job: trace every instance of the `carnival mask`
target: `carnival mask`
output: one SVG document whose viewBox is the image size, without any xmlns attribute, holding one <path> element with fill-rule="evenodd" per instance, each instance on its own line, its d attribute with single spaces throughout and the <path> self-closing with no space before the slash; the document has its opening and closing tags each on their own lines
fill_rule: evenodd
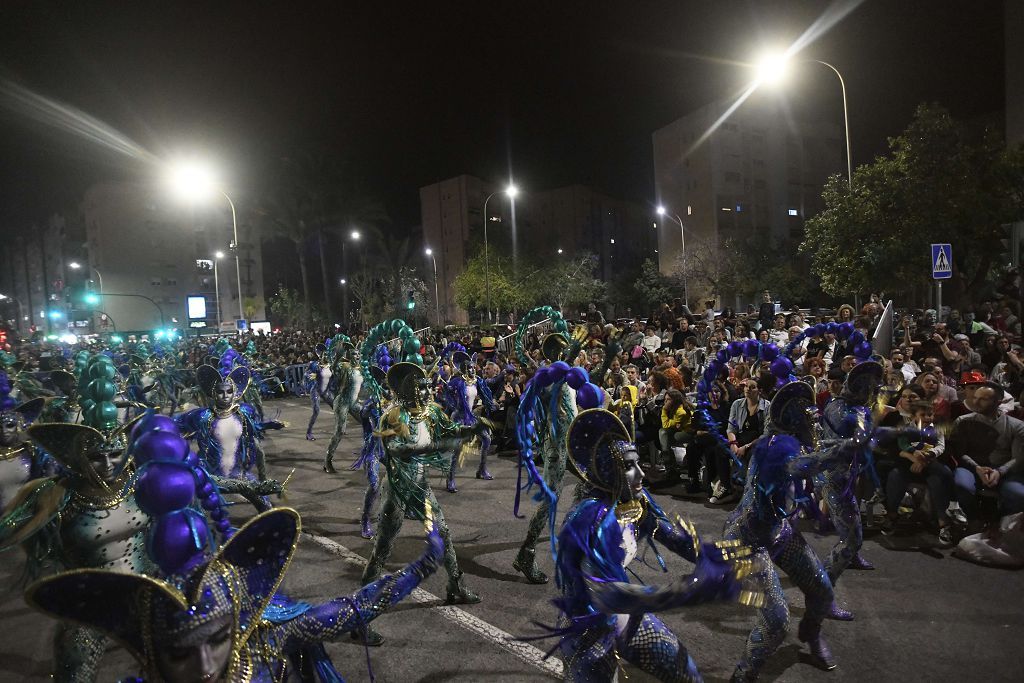
<svg viewBox="0 0 1024 683">
<path fill-rule="evenodd" d="M 0 414 L 0 446 L 7 447 L 16 445 L 19 440 L 22 425 L 22 421 L 20 415 L 13 411 L 6 411 Z"/>
<path fill-rule="evenodd" d="M 229 379 L 217 383 L 214 388 L 214 401 L 216 409 L 225 410 L 233 405 L 235 397 L 235 387 L 234 382 Z"/>
<path fill-rule="evenodd" d="M 644 474 L 639 465 L 639 455 L 635 447 L 631 444 L 623 442 L 619 442 L 624 448 L 621 454 L 624 471 L 624 477 L 626 485 L 620 495 L 620 502 L 627 502 L 640 497 L 642 493 Z"/>
</svg>

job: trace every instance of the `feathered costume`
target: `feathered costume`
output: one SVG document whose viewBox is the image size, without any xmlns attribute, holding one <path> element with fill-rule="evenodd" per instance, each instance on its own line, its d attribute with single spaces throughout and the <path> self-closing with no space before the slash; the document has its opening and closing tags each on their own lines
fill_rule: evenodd
<svg viewBox="0 0 1024 683">
<path fill-rule="evenodd" d="M 478 418 L 474 411 L 478 399 L 481 405 L 481 412 L 485 415 L 489 415 L 497 408 L 491 391 L 482 377 L 477 376 L 475 364 L 465 349 L 460 344 L 452 342 L 442 351 L 441 358 L 450 359 L 453 366 L 453 375 L 444 385 L 444 393 L 445 409 L 455 423 L 465 427 L 477 424 Z M 492 476 L 487 469 L 487 458 L 491 443 L 490 434 L 485 432 L 481 437 L 481 453 L 479 466 L 475 476 L 479 479 L 492 480 Z M 458 492 L 455 483 L 455 467 L 448 473 L 447 490 L 452 493 Z"/>
<path fill-rule="evenodd" d="M 560 610 L 559 624 L 545 637 L 558 636 L 567 681 L 602 682 L 616 680 L 620 658 L 664 681 L 700 681 L 696 665 L 674 633 L 652 612 L 671 610 L 713 601 L 736 601 L 757 605 L 758 595 L 741 590 L 740 580 L 750 571 L 749 550 L 734 542 L 701 543 L 690 525 L 672 525 L 641 483 L 642 479 L 630 433 L 614 414 L 599 408 L 581 411 L 570 427 L 567 439 L 572 469 L 584 483 L 584 497 L 569 513 L 558 535 L 556 566 L 560 597 L 553 602 Z M 655 551 L 654 538 L 674 553 L 696 564 L 696 571 L 663 586 L 640 586 L 630 583 L 626 570 L 643 542 Z M 659 565 L 667 572 L 664 562 L 658 554 Z"/>
<path fill-rule="evenodd" d="M 360 522 L 362 538 L 372 538 L 374 534 L 371 519 L 373 508 L 380 492 L 380 467 L 384 452 L 383 444 L 380 435 L 380 419 L 386 406 L 390 400 L 390 394 L 387 388 L 386 374 L 392 363 L 391 358 L 386 345 L 379 345 L 374 356 L 374 366 L 363 362 L 363 367 L 371 379 L 369 396 L 359 408 L 360 419 L 362 428 L 362 445 L 359 456 L 350 469 L 365 469 L 368 483 L 364 496 L 363 508 Z"/>
<path fill-rule="evenodd" d="M 306 388 L 309 393 L 312 410 L 306 433 L 306 439 L 311 441 L 315 440 L 312 431 L 320 412 L 321 401 L 326 401 L 329 405 L 333 399 L 330 390 L 332 371 L 330 366 L 326 359 L 327 347 L 323 344 L 316 344 L 316 358 L 308 364 L 306 375 Z"/>
<path fill-rule="evenodd" d="M 253 407 L 241 400 L 249 384 L 250 373 L 247 367 L 233 365 L 238 352 L 232 349 L 221 358 L 219 369 L 209 365 L 200 366 L 197 371 L 197 380 L 203 393 L 215 404 L 211 407 L 200 407 L 175 416 L 174 421 L 185 436 L 195 441 L 202 464 L 216 479 L 217 485 L 226 493 L 236 493 L 243 496 L 259 510 L 267 510 L 271 505 L 266 495 L 283 492 L 281 484 L 266 477 L 265 455 L 260 442 L 264 437 L 265 430 L 282 428 L 283 424 L 276 421 L 261 421 Z"/>
<path fill-rule="evenodd" d="M 429 468 L 445 469 L 451 466 L 451 453 L 460 448 L 463 442 L 486 427 L 483 421 L 471 427 L 459 426 L 452 422 L 439 405 L 431 401 L 431 384 L 418 353 L 419 340 L 402 320 L 384 322 L 371 329 L 362 349 L 363 363 L 371 356 L 374 348 L 391 334 L 398 334 L 403 341 L 404 361 L 393 365 L 387 372 L 387 383 L 395 401 L 381 416 L 379 433 L 384 449 L 384 460 L 388 481 L 384 490 L 380 522 L 374 547 L 363 574 L 363 583 L 370 583 L 379 576 L 392 551 L 395 540 L 405 518 L 422 519 L 428 506 L 434 510 L 436 527 L 444 541 L 444 565 L 448 574 L 447 603 L 478 603 L 479 597 L 464 585 L 447 524 L 428 481 Z M 368 636 L 369 641 L 376 645 L 383 640 L 379 634 L 372 632 Z M 368 374 L 372 386 L 375 381 Z"/>
<path fill-rule="evenodd" d="M 347 428 L 351 410 L 355 410 L 358 416 L 359 408 L 355 405 L 363 382 L 363 378 L 358 366 L 358 360 L 355 348 L 348 336 L 340 334 L 333 339 L 329 350 L 331 355 L 332 375 L 331 379 L 335 395 L 333 406 L 335 421 L 335 430 L 327 449 L 324 471 L 330 473 L 336 472 L 333 463 L 334 454 L 343 436 L 347 434 Z"/>
<path fill-rule="evenodd" d="M 135 574 L 153 571 L 153 565 L 144 551 L 144 541 L 150 514 L 136 501 L 135 492 L 141 488 L 179 492 L 184 481 L 206 484 L 209 480 L 196 461 L 183 464 L 170 473 L 156 466 L 144 479 L 136 475 L 136 462 L 144 462 L 154 448 L 161 450 L 168 434 L 158 430 L 144 436 L 135 429 L 130 443 L 127 432 L 130 425 L 117 425 L 118 410 L 113 403 L 115 368 L 109 356 L 97 355 L 84 370 L 88 381 L 81 395 L 84 424 L 56 423 L 30 426 L 28 435 L 61 465 L 61 475 L 28 482 L 4 510 L 0 525 L 0 550 L 23 544 L 28 554 L 27 575 L 36 577 L 46 565 L 63 570 L 103 569 Z M 55 640 L 55 681 L 92 681 L 106 646 L 106 637 L 91 628 L 65 623 L 58 629 Z M 200 493 L 200 506 L 226 520 L 226 513 L 216 489 L 211 486 Z M 172 431 L 175 427 L 166 416 L 142 417 L 140 428 L 148 422 Z M 182 505 L 193 504 L 195 484 Z M 185 446 L 176 451 L 181 454 L 188 451 Z"/>
<path fill-rule="evenodd" d="M 10 395 L 12 388 L 7 374 L 0 370 L 0 509 L 3 509 L 21 487 L 30 480 L 45 476 L 51 468 L 51 462 L 44 452 L 25 437 L 24 429 L 38 418 L 44 406 L 45 400 L 41 397 L 18 404 Z"/>
<path fill-rule="evenodd" d="M 294 601 L 277 591 L 297 546 L 301 526 L 297 512 L 283 507 L 253 518 L 217 549 L 202 517 L 179 507 L 191 492 L 186 485 L 177 501 L 163 489 L 140 491 L 140 502 L 157 518 L 147 549 L 161 570 L 159 579 L 92 569 L 49 577 L 29 587 L 25 597 L 30 605 L 56 618 L 87 625 L 123 644 L 142 666 L 142 676 L 128 680 L 161 682 L 172 672 L 202 679 L 267 682 L 285 680 L 294 670 L 302 680 L 343 681 L 321 644 L 361 628 L 405 597 L 436 569 L 443 544 L 427 513 L 427 551 L 401 571 L 384 577 L 353 593 L 317 605 Z M 218 655 L 201 656 L 197 653 L 205 646 Z M 167 653 L 188 651 L 188 657 L 174 658 Z M 229 646 L 217 647 L 226 638 Z M 169 452 L 172 463 L 178 458 Z"/>
</svg>

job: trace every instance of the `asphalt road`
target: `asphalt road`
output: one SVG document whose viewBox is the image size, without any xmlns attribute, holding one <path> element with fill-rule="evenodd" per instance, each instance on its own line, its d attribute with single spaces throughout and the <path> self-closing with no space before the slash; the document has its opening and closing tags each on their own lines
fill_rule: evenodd
<svg viewBox="0 0 1024 683">
<path fill-rule="evenodd" d="M 927 536 L 910 534 L 887 540 L 868 533 L 864 554 L 878 566 L 876 572 L 847 571 L 838 587 L 839 600 L 857 614 L 853 623 L 826 622 L 824 632 L 840 664 L 836 671 L 824 673 L 803 660 L 794 627 L 802 613 L 802 595 L 783 578 L 793 615 L 791 633 L 765 671 L 762 681 L 861 680 L 889 681 L 1019 680 L 1024 669 L 1024 573 L 978 567 L 932 547 Z M 527 525 L 511 515 L 517 473 L 512 457 L 492 458 L 493 481 L 474 480 L 475 464 L 467 464 L 456 494 L 447 494 L 438 478 L 435 489 L 453 534 L 466 582 L 484 598 L 480 605 L 442 607 L 446 578 L 442 568 L 409 599 L 374 623 L 387 643 L 368 652 L 376 681 L 525 681 L 558 679 L 558 658 L 542 659 L 553 641 L 522 643 L 514 637 L 539 633 L 533 622 L 555 623 L 554 585 L 533 586 L 510 567 Z M 271 475 L 282 479 L 296 469 L 284 501 L 302 514 L 304 536 L 283 588 L 294 597 L 316 600 L 345 594 L 357 588 L 364 558 L 368 557 L 372 542 L 360 538 L 358 523 L 366 475 L 344 468 L 359 445 L 356 436 L 347 437 L 338 451 L 339 474 L 326 475 L 320 465 L 333 428 L 333 413 L 323 410 L 312 443 L 303 439 L 309 408 L 297 399 L 269 403 L 292 426 L 269 437 L 267 447 Z M 9 588 L 0 595 L 0 680 L 42 681 L 48 679 L 53 623 L 24 606 L 17 583 L 22 560 L 15 552 L 0 556 L 0 581 Z M 741 606 L 706 606 L 662 616 L 693 655 L 706 681 L 727 680 L 741 651 L 755 615 Z M 664 494 L 658 498 L 667 512 L 691 519 L 707 537 L 719 538 L 727 511 Z M 336 664 L 349 681 L 370 681 L 365 648 L 347 641 L 327 645 Z M 389 566 L 397 569 L 422 553 L 422 532 L 418 524 L 406 522 Z M 100 681 L 114 680 L 134 670 L 125 652 L 113 649 L 105 658 Z M 647 582 L 664 582 L 670 578 L 638 561 L 632 567 Z M 804 531 L 822 556 L 836 540 Z M 687 572 L 690 565 L 681 559 L 665 555 L 672 576 Z M 626 669 L 630 682 L 650 680 L 638 671 Z M 539 552 L 542 568 L 551 573 L 550 555 Z M 240 516 L 249 513 L 244 503 L 235 509 Z"/>
</svg>

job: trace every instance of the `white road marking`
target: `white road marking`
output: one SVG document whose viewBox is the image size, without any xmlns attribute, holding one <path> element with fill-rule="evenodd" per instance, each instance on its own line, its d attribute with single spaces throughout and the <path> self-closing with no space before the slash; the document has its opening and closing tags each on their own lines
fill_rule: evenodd
<svg viewBox="0 0 1024 683">
<path fill-rule="evenodd" d="M 521 660 L 559 679 L 563 679 L 563 666 L 561 661 L 553 657 L 545 659 L 544 652 L 528 643 L 520 641 L 510 634 L 455 606 L 442 605 L 433 608 L 442 616 L 459 626 L 492 642 Z M 351 564 L 361 567 L 365 566 L 366 559 L 344 546 L 328 538 L 303 531 L 303 536 L 308 538 L 315 544 Z M 437 603 L 440 598 L 421 588 L 415 588 L 409 598 L 421 604 Z"/>
</svg>

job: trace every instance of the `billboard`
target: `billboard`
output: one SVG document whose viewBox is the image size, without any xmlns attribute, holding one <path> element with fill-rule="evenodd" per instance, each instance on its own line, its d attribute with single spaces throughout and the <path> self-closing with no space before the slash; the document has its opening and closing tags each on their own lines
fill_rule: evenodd
<svg viewBox="0 0 1024 683">
<path fill-rule="evenodd" d="M 206 319 L 207 315 L 206 297 L 199 295 L 189 295 L 187 298 L 187 312 L 189 320 Z"/>
</svg>

